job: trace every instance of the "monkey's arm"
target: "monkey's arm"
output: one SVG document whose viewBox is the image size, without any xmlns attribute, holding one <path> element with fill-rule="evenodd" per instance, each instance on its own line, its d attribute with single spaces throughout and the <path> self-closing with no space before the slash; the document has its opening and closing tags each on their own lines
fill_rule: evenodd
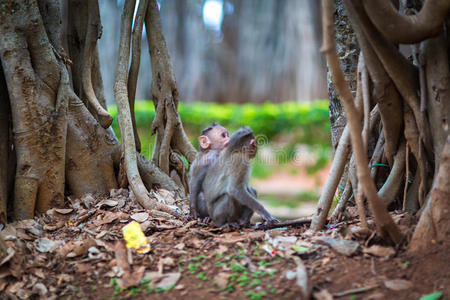
<svg viewBox="0 0 450 300">
<path fill-rule="evenodd" d="M 194 161 L 192 165 L 192 174 L 190 182 L 190 191 L 189 196 L 190 210 L 190 214 L 192 218 L 197 219 L 199 214 L 198 205 L 199 195 L 202 190 L 202 185 L 205 178 L 208 170 L 211 165 L 217 158 L 217 153 L 214 151 L 210 151 L 210 152 L 203 154 Z"/>
<path fill-rule="evenodd" d="M 192 176 L 190 184 L 190 192 L 189 196 L 190 210 L 190 214 L 192 218 L 197 219 L 198 217 L 198 196 L 202 189 L 202 184 L 205 178 L 208 168 L 208 166 L 203 166 Z"/>
<path fill-rule="evenodd" d="M 276 218 L 271 215 L 264 207 L 249 191 L 248 187 L 243 186 L 238 184 L 236 184 L 234 188 L 231 189 L 230 193 L 240 204 L 248 207 L 261 216 L 263 220 L 271 223 L 275 223 L 280 222 Z"/>
</svg>

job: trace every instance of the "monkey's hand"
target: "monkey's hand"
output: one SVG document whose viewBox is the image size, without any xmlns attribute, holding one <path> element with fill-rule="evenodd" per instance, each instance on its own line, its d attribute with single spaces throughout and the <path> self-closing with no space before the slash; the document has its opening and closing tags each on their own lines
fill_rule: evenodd
<svg viewBox="0 0 450 300">
<path fill-rule="evenodd" d="M 198 214 L 196 210 L 191 208 L 190 211 L 189 217 L 193 220 L 197 220 L 198 218 Z"/>
<path fill-rule="evenodd" d="M 277 218 L 273 217 L 270 213 L 267 212 L 262 215 L 261 216 L 265 223 L 268 224 L 275 224 L 280 222 Z"/>
</svg>

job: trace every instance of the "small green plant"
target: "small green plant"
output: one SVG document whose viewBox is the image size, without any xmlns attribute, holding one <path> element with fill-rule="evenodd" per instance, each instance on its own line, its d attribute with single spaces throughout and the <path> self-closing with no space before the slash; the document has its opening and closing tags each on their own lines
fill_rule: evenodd
<svg viewBox="0 0 450 300">
<path fill-rule="evenodd" d="M 216 261 L 215 264 L 217 267 L 223 267 L 221 266 L 225 264 L 225 263 L 221 261 Z"/>
<path fill-rule="evenodd" d="M 231 270 L 235 272 L 241 272 L 246 270 L 246 267 L 232 262 L 231 261 L 230 266 Z"/>
<path fill-rule="evenodd" d="M 188 270 L 193 274 L 195 274 L 198 270 L 201 264 L 202 263 L 192 263 L 188 265 Z"/>
<path fill-rule="evenodd" d="M 250 279 L 251 278 L 246 275 L 248 274 L 244 274 L 242 275 L 235 280 L 239 283 L 240 287 L 241 286 L 247 285 L 249 283 Z"/>
<path fill-rule="evenodd" d="M 198 261 L 202 260 L 206 258 L 204 255 L 199 255 L 201 256 L 193 257 L 192 260 L 194 261 Z"/>
<path fill-rule="evenodd" d="M 258 266 L 262 266 L 266 267 L 271 266 L 271 263 L 264 260 L 263 260 L 259 262 L 258 261 Z"/>
<path fill-rule="evenodd" d="M 248 286 L 251 287 L 260 285 L 261 281 L 260 279 L 253 279 L 249 284 Z"/>
<path fill-rule="evenodd" d="M 200 279 L 204 281 L 210 280 L 208 276 L 207 276 L 202 272 L 201 272 L 197 274 L 196 278 Z"/>
<path fill-rule="evenodd" d="M 431 294 L 425 295 L 420 298 L 420 300 L 436 300 L 440 299 L 443 293 L 440 291 L 438 292 L 436 292 Z"/>
<path fill-rule="evenodd" d="M 253 300 L 258 300 L 267 295 L 268 294 L 264 291 L 257 292 L 255 291 L 247 291 L 249 292 L 245 293 L 245 296 L 248 297 Z"/>
</svg>

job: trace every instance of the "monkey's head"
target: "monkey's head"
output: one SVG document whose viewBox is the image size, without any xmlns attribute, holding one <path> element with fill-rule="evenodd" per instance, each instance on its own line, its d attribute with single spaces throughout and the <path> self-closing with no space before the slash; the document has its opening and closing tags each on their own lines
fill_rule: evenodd
<svg viewBox="0 0 450 300">
<path fill-rule="evenodd" d="M 242 127 L 231 135 L 229 144 L 228 149 L 233 152 L 238 152 L 247 155 L 250 159 L 255 157 L 257 152 L 257 141 L 253 132 L 249 127 Z"/>
<path fill-rule="evenodd" d="M 223 127 L 219 124 L 214 121 L 211 126 L 209 126 L 202 131 L 202 135 L 198 137 L 198 140 L 200 145 L 201 151 L 211 150 L 215 150 L 220 151 L 228 145 L 230 137 L 227 129 Z"/>
</svg>

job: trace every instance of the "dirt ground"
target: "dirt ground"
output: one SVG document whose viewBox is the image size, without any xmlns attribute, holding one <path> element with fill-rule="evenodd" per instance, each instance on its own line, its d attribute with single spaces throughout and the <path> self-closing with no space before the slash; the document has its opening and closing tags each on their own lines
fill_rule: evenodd
<svg viewBox="0 0 450 300">
<path fill-rule="evenodd" d="M 265 231 L 249 229 L 231 231 L 192 221 L 175 220 L 163 213 L 142 211 L 127 190 L 114 190 L 108 199 L 95 199 L 89 196 L 82 199 L 71 200 L 66 209 L 53 209 L 34 219 L 10 224 L 0 232 L 11 249 L 11 254 L 0 266 L 0 299 L 133 299 L 304 299 L 310 291 L 313 299 L 416 299 L 435 292 L 442 292 L 441 299 L 450 299 L 450 245 L 436 245 L 427 252 L 413 256 L 408 254 L 403 246 L 397 249 L 381 243 L 375 234 L 362 232 L 356 219 L 339 223 L 319 233 L 312 233 L 307 226 L 299 228 L 284 228 Z M 148 239 L 151 250 L 147 253 L 139 253 L 134 249 L 127 249 L 121 229 L 132 221 L 137 221 Z M 408 237 L 417 219 L 405 213 L 395 213 L 394 218 Z M 162 191 L 158 194 L 170 204 L 172 194 Z M 180 208 L 186 210 L 184 203 Z"/>
</svg>

